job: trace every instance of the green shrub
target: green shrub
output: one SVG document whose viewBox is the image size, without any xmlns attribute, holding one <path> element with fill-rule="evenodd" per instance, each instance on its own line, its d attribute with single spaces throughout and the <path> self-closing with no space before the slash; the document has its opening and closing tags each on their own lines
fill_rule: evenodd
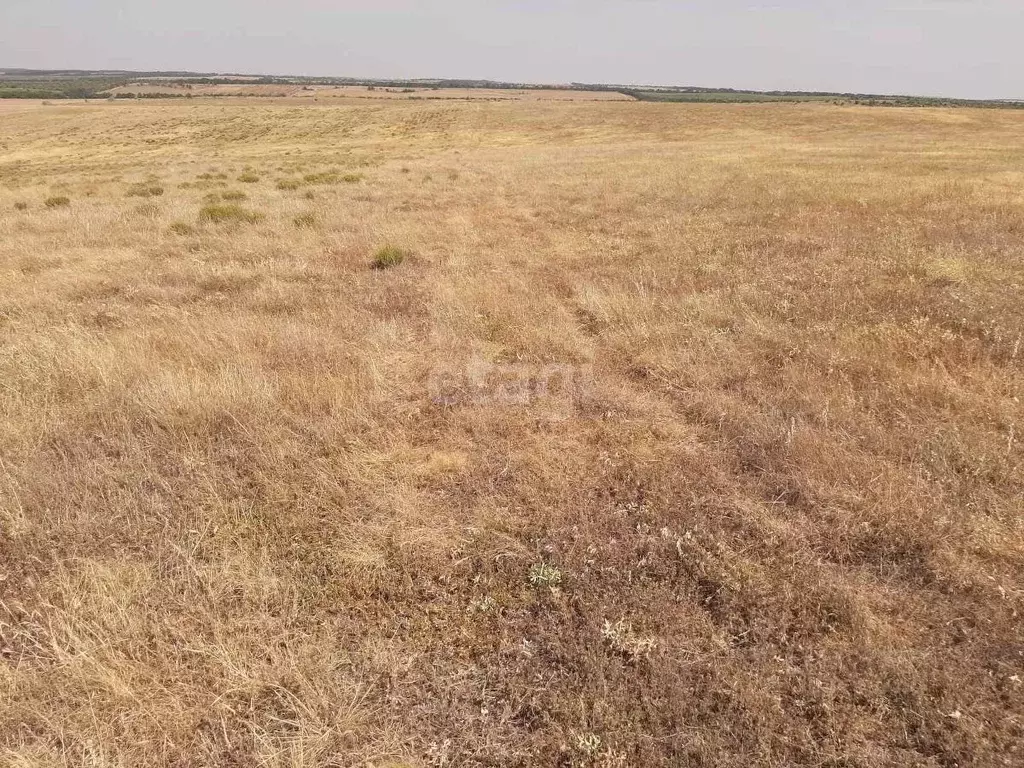
<svg viewBox="0 0 1024 768">
<path fill-rule="evenodd" d="M 216 224 L 230 222 L 248 223 L 253 224 L 262 221 L 264 217 L 259 213 L 247 210 L 235 204 L 215 204 L 206 206 L 200 210 L 199 216 L 200 222 L 214 223 Z"/>
<path fill-rule="evenodd" d="M 301 186 L 301 182 L 296 179 L 282 179 L 277 182 L 277 188 L 284 191 L 291 191 L 298 190 Z"/>
<path fill-rule="evenodd" d="M 312 213 L 305 213 L 299 215 L 294 218 L 294 223 L 297 228 L 312 228 L 316 226 L 317 222 L 317 217 Z"/>
<path fill-rule="evenodd" d="M 70 205 L 71 201 L 69 197 L 61 195 L 53 196 L 45 200 L 45 206 L 49 208 L 53 208 L 66 207 Z"/>
<path fill-rule="evenodd" d="M 132 197 L 138 197 L 147 198 L 161 196 L 164 194 L 164 188 L 154 183 L 147 182 L 132 185 L 128 190 L 127 196 Z"/>
<path fill-rule="evenodd" d="M 372 264 L 373 269 L 383 270 L 398 266 L 404 262 L 407 256 L 406 252 L 396 247 L 388 245 L 382 248 L 375 254 Z"/>
<path fill-rule="evenodd" d="M 224 191 L 220 196 L 223 201 L 234 202 L 243 201 L 248 199 L 248 195 L 241 191 Z"/>
<path fill-rule="evenodd" d="M 245 183 L 255 183 L 259 182 L 261 177 L 251 172 L 246 172 L 238 177 L 238 181 Z"/>
</svg>

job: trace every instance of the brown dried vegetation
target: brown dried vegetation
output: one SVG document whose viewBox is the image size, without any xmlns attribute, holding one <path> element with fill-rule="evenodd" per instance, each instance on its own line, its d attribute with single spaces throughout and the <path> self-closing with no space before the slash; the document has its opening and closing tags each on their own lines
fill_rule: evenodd
<svg viewBox="0 0 1024 768">
<path fill-rule="evenodd" d="M 324 107 L 282 103 L 102 104 L 11 111 L 0 129 L 0 467 L 0 764 L 18 766 L 921 766 L 1016 765 L 1024 761 L 1024 573 L 1021 370 L 1024 321 L 1024 114 L 994 111 L 543 102 L 428 105 L 398 101 Z M 323 168 L 361 168 L 361 184 L 321 184 L 312 203 L 272 183 L 251 184 L 252 225 L 196 226 L 210 157 L 234 179 L 250 166 L 323 182 Z M 157 177 L 168 190 L 146 216 L 134 215 L 122 179 Z M 476 365 L 526 380 L 521 389 L 479 391 Z M 386 242 L 416 254 L 397 270 L 367 268 Z M 580 374 L 560 399 L 536 377 L 551 367 Z M 56 214 L 41 204 L 56 188 L 81 201 Z M 454 382 L 437 397 L 438 371 Z"/>
</svg>

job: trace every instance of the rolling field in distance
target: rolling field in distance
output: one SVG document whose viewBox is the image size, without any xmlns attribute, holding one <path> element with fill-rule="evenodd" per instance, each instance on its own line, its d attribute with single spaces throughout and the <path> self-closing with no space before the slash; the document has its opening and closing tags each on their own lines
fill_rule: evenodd
<svg viewBox="0 0 1024 768">
<path fill-rule="evenodd" d="M 598 102 L 196 100 L 50 104 L 0 102 L 0 764 L 7 766 L 183 767 L 686 766 L 1012 766 L 1024 762 L 1024 449 L 1024 112 L 994 110 Z"/>
<path fill-rule="evenodd" d="M 449 100 L 526 101 L 630 101 L 633 97 L 615 90 L 598 90 L 487 88 L 443 88 L 353 85 L 251 84 L 243 83 L 230 84 L 126 84 L 109 89 L 105 94 L 117 97 L 135 96 L 150 97 L 270 97 L 313 100 L 325 99 L 424 100 L 442 101 Z"/>
</svg>

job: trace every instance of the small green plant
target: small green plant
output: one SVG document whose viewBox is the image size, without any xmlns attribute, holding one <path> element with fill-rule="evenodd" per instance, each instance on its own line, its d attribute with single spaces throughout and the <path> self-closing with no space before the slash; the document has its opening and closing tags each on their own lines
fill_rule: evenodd
<svg viewBox="0 0 1024 768">
<path fill-rule="evenodd" d="M 222 192 L 220 196 L 223 201 L 234 202 L 243 201 L 248 199 L 248 195 L 242 191 L 232 190 Z"/>
<path fill-rule="evenodd" d="M 254 173 L 250 172 L 246 172 L 238 177 L 238 181 L 249 184 L 256 183 L 260 181 L 261 177 Z"/>
<path fill-rule="evenodd" d="M 314 228 L 318 222 L 317 221 L 317 217 L 312 213 L 305 213 L 297 216 L 293 220 L 296 227 L 301 229 L 306 228 L 304 229 Z"/>
<path fill-rule="evenodd" d="M 529 573 L 529 581 L 534 587 L 541 588 L 549 588 L 553 589 L 561 585 L 563 578 L 563 574 L 560 569 L 550 564 L 541 562 L 531 566 Z"/>
<path fill-rule="evenodd" d="M 139 197 L 146 198 L 162 196 L 165 190 L 160 185 L 153 183 L 147 182 L 132 185 L 127 192 L 127 197 Z"/>
<path fill-rule="evenodd" d="M 25 202 L 18 202 L 14 203 L 14 209 L 20 211 L 24 211 L 28 209 L 29 205 Z"/>
<path fill-rule="evenodd" d="M 276 185 L 279 190 L 286 191 L 294 191 L 299 189 L 302 185 L 301 181 L 288 178 L 290 179 L 279 179 Z"/>
<path fill-rule="evenodd" d="M 406 253 L 402 250 L 393 246 L 385 246 L 378 251 L 375 255 L 372 264 L 373 269 L 382 270 L 392 268 L 402 264 L 406 258 Z"/>
<path fill-rule="evenodd" d="M 263 220 L 264 216 L 259 213 L 248 210 L 234 204 L 213 204 L 206 206 L 200 210 L 199 217 L 200 222 L 218 224 L 222 223 L 233 222 L 254 224 Z"/>
<path fill-rule="evenodd" d="M 196 232 L 195 228 L 189 223 L 179 221 L 171 224 L 169 228 L 170 232 L 177 235 L 186 236 L 194 235 Z"/>
<path fill-rule="evenodd" d="M 55 208 L 66 207 L 70 205 L 71 201 L 69 197 L 62 195 L 48 197 L 44 203 L 47 208 Z"/>
</svg>

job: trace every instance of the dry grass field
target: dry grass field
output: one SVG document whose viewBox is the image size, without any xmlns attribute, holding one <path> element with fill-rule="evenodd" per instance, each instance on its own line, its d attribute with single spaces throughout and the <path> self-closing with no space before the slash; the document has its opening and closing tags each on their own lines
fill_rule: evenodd
<svg viewBox="0 0 1024 768">
<path fill-rule="evenodd" d="M 1024 403 L 1024 112 L 786 105 L 735 106 L 622 103 L 354 102 L 331 104 L 196 101 L 0 106 L 0 764 L 10 767 L 198 767 L 715 766 L 1015 766 L 1024 763 Z"/>
</svg>

